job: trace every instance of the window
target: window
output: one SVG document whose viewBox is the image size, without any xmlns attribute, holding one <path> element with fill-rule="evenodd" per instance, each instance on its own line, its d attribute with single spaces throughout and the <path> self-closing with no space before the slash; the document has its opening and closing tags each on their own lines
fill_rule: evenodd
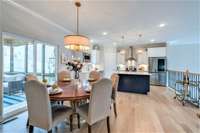
<svg viewBox="0 0 200 133">
<path fill-rule="evenodd" d="M 3 74 L 4 72 L 3 79 L 3 105 L 4 113 L 10 113 L 10 111 L 16 110 L 22 107 L 26 107 L 26 98 L 24 93 L 24 89 L 25 77 L 27 73 L 36 73 L 38 77 L 39 80 L 46 79 L 47 79 L 50 84 L 54 82 L 55 82 L 56 76 L 55 71 L 56 73 L 56 47 L 51 45 L 47 45 L 44 43 L 27 39 L 25 38 L 19 37 L 15 35 L 7 34 L 5 33 L 3 36 L 3 65 L 4 69 Z"/>
<path fill-rule="evenodd" d="M 18 45 L 20 46 L 17 45 L 15 46 L 13 46 L 13 60 L 14 72 L 23 72 L 24 74 L 25 70 L 25 45 Z"/>
<path fill-rule="evenodd" d="M 45 57 L 44 61 L 45 59 L 45 65 L 44 63 L 45 69 L 44 68 L 45 73 L 45 77 L 50 83 L 55 82 L 55 77 L 56 77 L 55 73 L 56 69 L 56 48 L 54 46 L 46 45 L 45 46 Z"/>
<path fill-rule="evenodd" d="M 42 58 L 43 48 L 43 44 L 41 43 L 36 43 L 37 51 L 37 63 L 36 61 L 37 67 L 37 71 L 36 69 L 37 73 L 38 74 L 42 74 L 42 61 L 43 63 Z"/>
<path fill-rule="evenodd" d="M 33 67 L 34 69 L 34 57 L 33 59 L 34 55 L 34 49 L 33 51 L 34 47 L 33 49 L 33 44 L 29 42 L 27 48 L 28 46 L 27 56 L 28 54 L 27 61 L 27 68 L 28 66 L 27 71 L 29 73 L 33 73 L 34 71 Z"/>
<path fill-rule="evenodd" d="M 4 45 L 3 48 L 3 52 L 4 64 L 3 62 L 4 68 L 4 72 L 10 72 L 10 48 L 12 47 Z"/>
<path fill-rule="evenodd" d="M 50 74 L 55 73 L 55 64 L 56 66 L 55 62 L 56 64 L 55 60 L 56 58 L 55 51 L 55 47 L 47 45 L 45 47 L 45 74 Z"/>
</svg>

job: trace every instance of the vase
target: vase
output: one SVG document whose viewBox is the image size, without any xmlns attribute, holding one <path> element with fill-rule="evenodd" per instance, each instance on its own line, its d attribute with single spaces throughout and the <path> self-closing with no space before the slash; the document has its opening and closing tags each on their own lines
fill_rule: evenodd
<svg viewBox="0 0 200 133">
<path fill-rule="evenodd" d="M 75 71 L 75 79 L 79 79 L 79 71 Z"/>
</svg>

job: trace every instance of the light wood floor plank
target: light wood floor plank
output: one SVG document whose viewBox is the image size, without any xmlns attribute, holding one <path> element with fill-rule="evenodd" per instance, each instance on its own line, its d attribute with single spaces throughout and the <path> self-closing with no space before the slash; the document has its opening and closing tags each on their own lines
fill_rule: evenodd
<svg viewBox="0 0 200 133">
<path fill-rule="evenodd" d="M 199 109 L 187 103 L 186 106 L 182 106 L 179 102 L 173 99 L 174 93 L 168 89 L 164 87 L 158 87 L 152 86 L 151 91 L 148 95 L 144 95 L 129 93 L 123 93 L 119 92 L 118 95 L 117 107 L 118 109 L 118 116 L 116 119 L 112 113 L 111 122 L 111 129 L 112 133 L 200 133 L 200 119 L 196 115 L 197 112 L 200 111 Z M 0 126 L 0 133 L 13 133 L 14 130 L 17 133 L 26 133 L 27 131 L 26 126 L 26 122 L 27 112 L 20 114 L 18 119 L 9 123 Z M 106 126 L 106 121 L 102 121 L 97 123 L 92 127 L 93 133 L 107 133 Z M 62 123 L 59 127 L 57 133 L 70 133 L 69 127 Z M 75 129 L 72 133 L 87 133 L 87 128 L 86 124 L 82 124 L 81 129 Z M 45 131 L 37 128 L 34 133 L 45 133 Z"/>
</svg>

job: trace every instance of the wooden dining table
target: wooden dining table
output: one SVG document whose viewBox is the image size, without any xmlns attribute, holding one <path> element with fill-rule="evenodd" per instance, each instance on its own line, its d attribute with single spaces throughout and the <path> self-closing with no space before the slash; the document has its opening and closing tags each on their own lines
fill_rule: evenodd
<svg viewBox="0 0 200 133">
<path fill-rule="evenodd" d="M 75 83 L 73 82 L 75 81 L 70 81 L 72 82 L 57 82 L 59 88 L 61 88 L 63 90 L 62 93 L 51 95 L 50 96 L 50 100 L 53 101 L 66 101 L 77 102 L 81 100 L 88 99 L 90 97 L 90 93 L 86 92 L 84 87 L 82 85 L 80 86 Z"/>
<path fill-rule="evenodd" d="M 92 84 L 88 83 L 89 84 L 85 86 L 84 87 L 83 82 L 79 81 L 77 83 L 77 80 L 73 80 L 70 82 L 57 82 L 58 87 L 62 89 L 63 91 L 61 93 L 57 94 L 50 95 L 50 100 L 53 101 L 69 101 L 71 104 L 72 110 L 72 114 L 71 116 L 77 115 L 79 118 L 77 118 L 80 119 L 79 114 L 77 113 L 76 109 L 78 105 L 79 105 L 81 101 L 88 101 L 86 100 L 90 98 L 90 92 L 86 91 L 87 87 L 88 87 Z M 72 132 L 73 128 L 72 122 L 73 124 L 73 118 L 70 118 L 71 129 L 70 129 Z M 80 125 L 79 120 L 78 121 L 78 128 L 80 128 Z M 87 84 L 87 81 L 83 81 L 86 82 Z"/>
</svg>

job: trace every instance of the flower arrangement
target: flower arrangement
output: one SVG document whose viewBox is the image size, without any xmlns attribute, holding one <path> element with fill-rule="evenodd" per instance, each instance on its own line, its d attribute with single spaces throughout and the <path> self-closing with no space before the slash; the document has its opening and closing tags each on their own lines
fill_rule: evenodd
<svg viewBox="0 0 200 133">
<path fill-rule="evenodd" d="M 70 61 L 66 64 L 68 69 L 71 71 L 74 71 L 75 73 L 75 78 L 78 79 L 79 77 L 79 73 L 83 66 L 83 65 L 80 61 L 76 60 L 72 60 L 74 61 Z"/>
</svg>

